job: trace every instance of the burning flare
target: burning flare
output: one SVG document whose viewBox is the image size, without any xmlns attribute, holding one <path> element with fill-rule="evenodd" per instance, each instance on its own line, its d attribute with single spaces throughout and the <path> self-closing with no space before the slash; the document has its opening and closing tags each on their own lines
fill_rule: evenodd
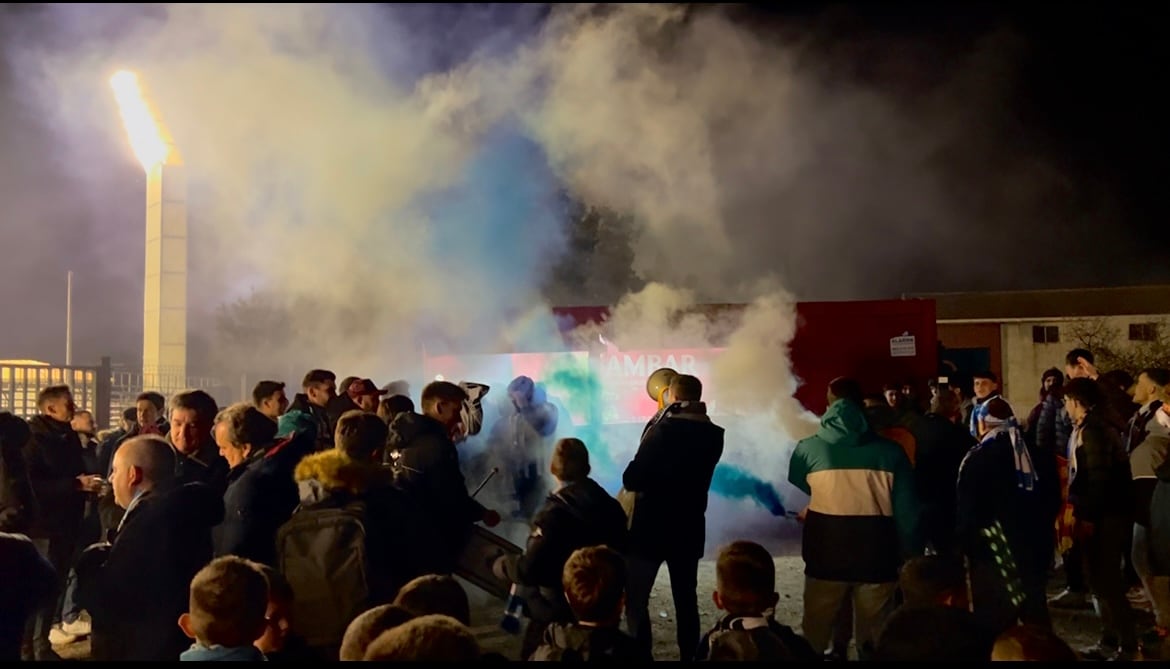
<svg viewBox="0 0 1170 669">
<path fill-rule="evenodd" d="M 168 139 L 166 132 L 147 102 L 135 73 L 123 70 L 113 74 L 110 81 L 131 146 L 136 156 L 148 173 L 153 167 L 167 163 L 168 159 L 176 160 L 177 156 Z"/>
</svg>

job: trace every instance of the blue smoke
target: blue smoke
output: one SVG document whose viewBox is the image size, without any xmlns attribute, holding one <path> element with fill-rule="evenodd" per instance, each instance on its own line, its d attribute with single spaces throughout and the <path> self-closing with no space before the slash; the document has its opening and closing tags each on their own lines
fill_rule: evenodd
<svg viewBox="0 0 1170 669">
<path fill-rule="evenodd" d="M 506 122 L 488 133 L 454 185 L 426 198 L 421 207 L 431 224 L 428 256 L 442 264 L 444 272 L 457 280 L 445 282 L 448 289 L 460 292 L 455 302 L 464 305 L 477 305 L 462 334 L 473 337 L 483 332 L 494 333 L 533 303 L 534 287 L 542 284 L 548 272 L 564 253 L 567 208 L 559 182 L 553 176 L 542 148 Z"/>
<path fill-rule="evenodd" d="M 551 393 L 558 395 L 572 414 L 586 416 L 585 424 L 562 427 L 561 436 L 574 436 L 582 440 L 589 450 L 593 478 L 607 490 L 613 493 L 620 489 L 625 462 L 617 462 L 603 426 L 602 388 L 598 376 L 584 358 L 578 361 L 558 363 L 546 373 L 545 383 Z M 735 465 L 720 463 L 714 471 L 710 490 L 713 494 L 732 499 L 751 499 L 775 516 L 785 516 L 787 512 L 779 493 L 772 484 L 757 477 Z"/>
<path fill-rule="evenodd" d="M 773 485 L 760 479 L 738 467 L 721 462 L 716 468 L 711 482 L 711 492 L 732 499 L 752 499 L 766 509 L 775 516 L 786 516 L 786 510 L 777 491 Z"/>
</svg>

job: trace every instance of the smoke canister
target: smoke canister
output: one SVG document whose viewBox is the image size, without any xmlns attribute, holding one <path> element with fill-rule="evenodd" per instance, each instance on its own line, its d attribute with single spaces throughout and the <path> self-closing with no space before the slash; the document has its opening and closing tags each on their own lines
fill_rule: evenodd
<svg viewBox="0 0 1170 669">
<path fill-rule="evenodd" d="M 515 635 L 520 633 L 522 626 L 522 618 L 525 601 L 518 593 L 518 585 L 514 583 L 511 587 L 504 615 L 500 622 L 500 626 L 505 632 Z"/>
</svg>

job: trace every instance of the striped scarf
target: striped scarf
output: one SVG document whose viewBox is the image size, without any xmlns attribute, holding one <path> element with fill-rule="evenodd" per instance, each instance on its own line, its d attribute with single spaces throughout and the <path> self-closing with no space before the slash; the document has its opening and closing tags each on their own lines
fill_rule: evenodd
<svg viewBox="0 0 1170 669">
<path fill-rule="evenodd" d="M 999 419 L 987 414 L 982 417 L 983 423 L 989 430 L 980 441 L 980 447 L 995 439 L 1002 434 L 1007 434 L 1013 447 L 1015 466 L 1017 477 L 1017 487 L 1027 491 L 1033 490 L 1035 481 L 1038 479 L 1023 435 L 1015 418 Z"/>
</svg>

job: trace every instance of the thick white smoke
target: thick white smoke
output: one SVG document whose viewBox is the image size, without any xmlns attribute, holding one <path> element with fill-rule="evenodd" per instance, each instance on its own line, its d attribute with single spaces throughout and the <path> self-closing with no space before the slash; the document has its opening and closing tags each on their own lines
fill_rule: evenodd
<svg viewBox="0 0 1170 669">
<path fill-rule="evenodd" d="M 539 295 L 551 269 L 564 259 L 568 224 L 563 193 L 632 217 L 633 265 L 646 288 L 619 301 L 608 330 L 618 347 L 725 346 L 705 381 L 718 402 L 748 416 L 729 432 L 726 460 L 781 483 L 788 449 L 813 423 L 796 401 L 787 348 L 797 327 L 792 296 L 775 284 L 803 237 L 834 232 L 871 211 L 898 211 L 903 230 L 946 208 L 922 161 L 939 139 L 878 97 L 801 75 L 791 52 L 756 37 L 715 12 L 659 5 L 557 7 L 539 29 L 517 38 L 515 49 L 474 54 L 465 62 L 417 81 L 400 75 L 418 39 L 382 9 L 367 6 L 171 5 L 151 9 L 70 5 L 53 8 L 44 48 L 18 41 L 9 48 L 31 96 L 69 144 L 89 145 L 99 135 L 107 153 L 69 166 L 78 172 L 100 173 L 119 161 L 135 171 L 123 139 L 106 81 L 117 68 L 137 69 L 183 154 L 191 178 L 193 329 L 214 331 L 213 307 L 256 290 L 255 302 L 275 308 L 243 312 L 242 340 L 217 339 L 216 359 L 293 373 L 314 366 L 393 379 L 413 374 L 421 346 L 483 352 L 517 341 L 539 346 L 554 334 Z M 707 302 L 750 302 L 743 314 L 715 321 L 680 313 Z M 823 279 L 839 273 L 826 257 Z"/>
</svg>

